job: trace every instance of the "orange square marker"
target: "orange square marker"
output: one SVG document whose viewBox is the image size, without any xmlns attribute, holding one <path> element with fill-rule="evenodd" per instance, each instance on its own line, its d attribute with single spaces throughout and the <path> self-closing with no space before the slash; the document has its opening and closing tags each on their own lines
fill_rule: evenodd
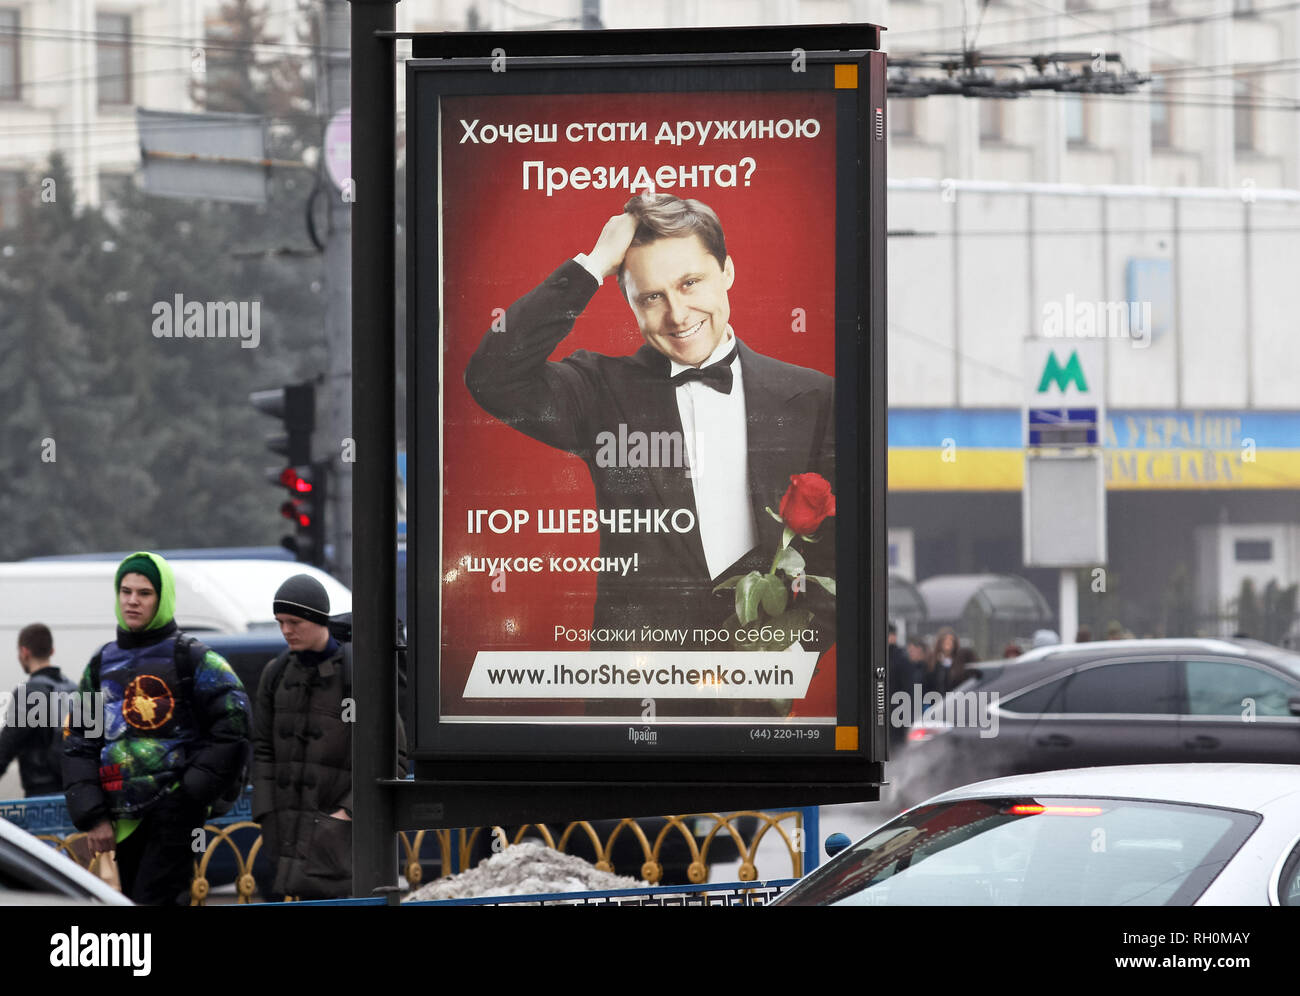
<svg viewBox="0 0 1300 996">
<path fill-rule="evenodd" d="M 834 69 L 834 88 L 839 89 L 858 89 L 858 64 L 835 64 Z"/>
<path fill-rule="evenodd" d="M 835 731 L 835 750 L 858 750 L 858 728 L 854 726 L 836 726 Z"/>
</svg>

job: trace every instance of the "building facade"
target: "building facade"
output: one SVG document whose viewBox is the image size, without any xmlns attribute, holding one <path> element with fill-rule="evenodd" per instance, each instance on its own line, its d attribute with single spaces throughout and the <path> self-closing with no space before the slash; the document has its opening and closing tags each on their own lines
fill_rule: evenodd
<svg viewBox="0 0 1300 996">
<path fill-rule="evenodd" d="M 1024 569 L 1020 545 L 1022 345 L 1026 337 L 1099 337 L 1107 342 L 1105 464 L 1107 469 L 1110 553 L 1105 591 L 1081 588 L 1085 622 L 1123 614 L 1122 624 L 1141 633 L 1224 626 L 1238 580 L 1296 582 L 1292 556 L 1267 557 L 1242 527 L 1288 550 L 1300 518 L 1300 406 L 1293 388 L 1300 368 L 1290 326 L 1300 304 L 1300 283 L 1290 275 L 1300 228 L 1300 9 L 1253 0 L 1051 0 L 961 5 L 947 0 L 651 0 L 633 5 L 577 0 L 408 2 L 397 5 L 399 30 L 578 28 L 647 28 L 868 21 L 886 26 L 884 44 L 892 56 L 975 47 L 984 54 L 1114 53 L 1153 81 L 1137 93 L 1112 96 L 1042 92 L 1012 100 L 935 97 L 890 100 L 889 279 L 890 529 L 904 571 L 918 582 L 933 574 L 1007 572 L 1027 576 L 1055 603 L 1052 573 Z M 80 196 L 93 204 L 139 167 L 134 107 L 195 110 L 190 90 L 220 3 L 215 0 L 0 0 L 0 228 L 11 218 L 19 173 L 40 169 L 55 148 L 67 156 Z M 268 29 L 288 46 L 323 4 L 270 0 Z"/>
</svg>

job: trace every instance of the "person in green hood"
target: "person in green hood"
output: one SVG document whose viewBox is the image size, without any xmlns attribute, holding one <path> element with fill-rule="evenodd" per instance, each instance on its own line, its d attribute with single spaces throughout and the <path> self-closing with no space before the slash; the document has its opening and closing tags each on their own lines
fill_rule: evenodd
<svg viewBox="0 0 1300 996">
<path fill-rule="evenodd" d="M 238 676 L 221 656 L 181 632 L 175 621 L 175 583 L 170 565 L 156 553 L 138 552 L 124 559 L 114 575 L 117 638 L 97 651 L 82 676 L 80 691 L 96 696 L 105 714 L 96 737 L 86 723 L 67 725 L 64 743 L 64 780 L 67 805 L 75 827 L 85 831 L 92 855 L 115 850 L 123 892 L 138 903 L 156 905 L 187 904 L 193 869 L 193 832 L 203 826 L 210 805 L 229 790 L 246 770 L 250 753 L 251 716 L 248 698 Z"/>
</svg>

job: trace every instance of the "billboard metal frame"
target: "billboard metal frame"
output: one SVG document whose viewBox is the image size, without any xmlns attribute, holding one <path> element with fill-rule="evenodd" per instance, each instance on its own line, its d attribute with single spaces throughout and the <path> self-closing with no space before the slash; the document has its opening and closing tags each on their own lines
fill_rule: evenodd
<svg viewBox="0 0 1300 996">
<path fill-rule="evenodd" d="M 885 494 L 885 62 L 875 25 L 821 25 L 774 28 L 398 35 L 393 0 L 352 0 L 353 108 L 369 109 L 353 116 L 354 215 L 353 264 L 353 335 L 354 427 L 359 463 L 375 453 L 373 472 L 356 474 L 354 643 L 358 662 L 353 683 L 359 715 L 368 717 L 365 736 L 354 737 L 354 892 L 360 896 L 395 884 L 395 830 L 802 805 L 878 799 L 887 739 L 884 630 L 886 597 Z M 859 168 L 853 254 L 865 263 L 856 274 L 837 274 L 837 287 L 851 286 L 859 304 L 852 327 L 836 327 L 836 378 L 855 378 L 858 411 L 837 411 L 837 451 L 858 460 L 856 496 L 840 495 L 839 507 L 857 511 L 840 521 L 840 549 L 854 552 L 843 569 L 856 575 L 857 596 L 839 601 L 838 612 L 864 633 L 857 679 L 858 746 L 832 755 L 666 755 L 658 759 L 600 756 L 581 751 L 541 755 L 512 750 L 473 754 L 433 749 L 417 708 L 413 710 L 415 780 L 395 778 L 397 646 L 395 642 L 396 477 L 384 469 L 397 444 L 390 398 L 395 378 L 395 198 L 395 40 L 409 37 L 414 58 L 441 60 L 410 71 L 488 70 L 495 48 L 509 53 L 513 67 L 669 63 L 684 67 L 774 63 L 799 47 L 812 63 L 858 63 L 859 77 L 856 149 L 842 150 Z M 408 593 L 412 609 L 412 701 L 420 703 L 425 641 L 437 642 L 437 621 L 419 610 L 421 595 L 438 578 L 436 523 L 431 551 L 422 552 L 418 494 L 438 485 L 441 464 L 436 441 L 417 438 L 419 391 L 408 390 L 410 476 L 408 480 Z M 421 214 L 408 168 L 408 368 L 417 376 L 419 312 L 416 229 Z M 408 88 L 408 149 L 419 143 L 418 106 Z"/>
</svg>

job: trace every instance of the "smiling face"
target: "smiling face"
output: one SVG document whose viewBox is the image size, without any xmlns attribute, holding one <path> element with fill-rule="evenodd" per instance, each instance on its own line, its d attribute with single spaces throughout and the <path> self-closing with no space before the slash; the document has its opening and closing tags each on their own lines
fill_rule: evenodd
<svg viewBox="0 0 1300 996">
<path fill-rule="evenodd" d="M 729 318 L 728 292 L 734 280 L 734 267 L 728 255 L 722 267 L 696 234 L 683 237 L 663 238 L 650 243 L 629 248 L 623 261 L 622 286 L 646 342 L 659 352 L 683 365 L 697 367 L 704 363 L 724 338 Z"/>
<path fill-rule="evenodd" d="M 128 573 L 122 576 L 119 588 L 119 604 L 122 616 L 130 630 L 135 631 L 143 629 L 154 617 L 158 609 L 159 596 L 152 583 L 146 576 L 138 573 Z"/>
</svg>

